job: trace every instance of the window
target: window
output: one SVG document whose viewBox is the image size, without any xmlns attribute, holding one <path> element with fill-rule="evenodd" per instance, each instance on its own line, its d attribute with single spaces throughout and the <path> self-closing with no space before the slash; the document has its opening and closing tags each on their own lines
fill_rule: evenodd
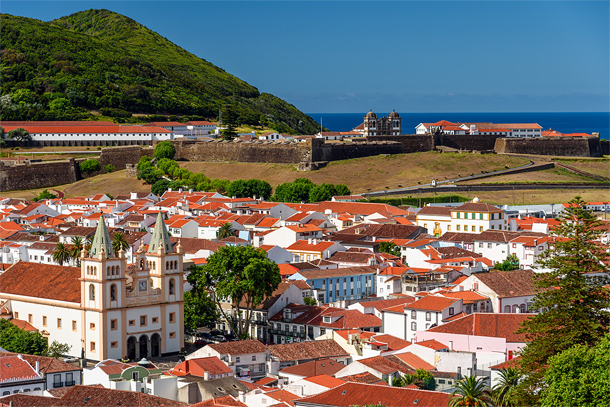
<svg viewBox="0 0 610 407">
<path fill-rule="evenodd" d="M 326 330 L 324 329 L 320 329 L 320 335 L 324 335 L 326 332 Z"/>
<path fill-rule="evenodd" d="M 461 289 L 458 291 L 464 291 L 464 287 L 462 286 L 458 287 Z"/>
<path fill-rule="evenodd" d="M 42 322 L 43 326 L 45 326 L 46 328 L 47 324 L 47 317 L 45 316 L 42 317 Z"/>
<path fill-rule="evenodd" d="M 116 285 L 114 284 L 113 283 L 110 287 L 110 297 L 111 301 L 116 301 Z"/>
<path fill-rule="evenodd" d="M 236 358 L 235 362 L 238 363 L 240 363 L 240 357 L 239 356 L 237 357 Z"/>
<path fill-rule="evenodd" d="M 479 232 L 483 232 L 483 226 L 479 226 Z"/>
<path fill-rule="evenodd" d="M 516 243 L 513 243 L 512 246 L 512 248 L 516 248 L 517 244 L 516 246 Z"/>
<path fill-rule="evenodd" d="M 472 225 L 471 230 L 473 232 L 477 231 L 476 230 L 476 226 Z"/>
<path fill-rule="evenodd" d="M 77 323 L 74 319 L 72 322 L 72 330 L 75 331 L 77 330 Z"/>
<path fill-rule="evenodd" d="M 139 371 L 135 371 L 133 372 L 132 373 L 132 380 L 134 381 L 138 381 L 139 379 Z"/>
<path fill-rule="evenodd" d="M 492 248 L 492 243 L 488 243 L 487 248 L 490 249 Z"/>
<path fill-rule="evenodd" d="M 412 322 L 411 325 L 411 329 L 412 331 L 416 331 L 417 330 L 417 326 L 416 322 Z"/>
<path fill-rule="evenodd" d="M 451 227 L 449 224 L 447 227 L 447 231 L 451 232 L 449 231 L 451 231 Z"/>
<path fill-rule="evenodd" d="M 504 309 L 504 313 L 510 313 L 511 311 L 511 307 L 508 305 L 506 305 Z"/>
<path fill-rule="evenodd" d="M 18 312 L 14 312 L 15 318 L 15 319 L 19 319 L 19 313 Z"/>
<path fill-rule="evenodd" d="M 483 215 L 481 212 L 479 219 L 482 220 L 484 219 Z"/>
<path fill-rule="evenodd" d="M 460 225 L 456 225 L 456 231 L 460 231 L 461 230 L 461 226 Z"/>
<path fill-rule="evenodd" d="M 461 215 L 458 211 L 456 214 L 456 218 L 459 219 L 460 219 Z"/>
<path fill-rule="evenodd" d="M 147 324 L 147 316 L 140 316 L 140 326 L 146 326 Z"/>
<path fill-rule="evenodd" d="M 95 323 L 90 323 L 90 330 L 95 330 Z"/>
<path fill-rule="evenodd" d="M 170 338 L 174 338 L 176 337 L 176 333 L 174 332 L 170 332 L 169 336 Z"/>
<path fill-rule="evenodd" d="M 476 292 L 479 288 L 478 283 L 474 283 L 474 289 Z"/>
<path fill-rule="evenodd" d="M 110 321 L 110 326 L 111 330 L 116 330 L 117 328 L 117 321 L 118 320 L 114 319 Z"/>
<path fill-rule="evenodd" d="M 152 319 L 152 323 L 158 323 L 158 317 L 153 317 Z"/>
<path fill-rule="evenodd" d="M 90 350 L 91 352 L 95 352 L 96 350 L 96 346 L 95 342 L 90 342 Z"/>
<path fill-rule="evenodd" d="M 175 320 L 175 313 L 170 313 L 169 316 L 169 322 L 174 322 Z"/>
<path fill-rule="evenodd" d="M 479 248 L 483 248 L 483 244 L 481 241 L 479 244 Z"/>
<path fill-rule="evenodd" d="M 134 326 L 135 324 L 135 320 L 129 320 L 128 325 L 130 326 Z"/>
<path fill-rule="evenodd" d="M 59 318 L 57 320 L 57 328 L 60 329 L 62 328 L 62 320 L 63 319 Z"/>
<path fill-rule="evenodd" d="M 252 356 L 252 361 L 256 361 L 256 356 Z"/>
<path fill-rule="evenodd" d="M 33 324 L 33 316 L 32 314 L 28 314 L 28 322 L 31 324 Z"/>
<path fill-rule="evenodd" d="M 118 342 L 114 341 L 116 342 L 111 342 L 111 348 L 117 348 L 118 346 Z"/>
<path fill-rule="evenodd" d="M 449 315 L 454 315 L 454 309 L 455 308 L 451 307 L 449 309 Z"/>
<path fill-rule="evenodd" d="M 169 293 L 170 295 L 174 295 L 175 293 L 175 281 L 172 277 L 169 281 Z"/>
<path fill-rule="evenodd" d="M 95 300 L 95 286 L 92 284 L 90 284 L 89 289 L 89 299 L 91 300 Z"/>
<path fill-rule="evenodd" d="M 431 312 L 426 312 L 426 321 L 431 321 Z"/>
<path fill-rule="evenodd" d="M 53 378 L 54 387 L 60 387 L 64 384 L 61 381 L 61 374 L 55 374 L 54 373 Z"/>
</svg>

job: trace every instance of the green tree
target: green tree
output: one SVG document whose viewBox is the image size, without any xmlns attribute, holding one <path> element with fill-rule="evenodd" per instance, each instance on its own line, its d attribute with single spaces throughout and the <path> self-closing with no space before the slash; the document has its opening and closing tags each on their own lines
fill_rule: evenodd
<svg viewBox="0 0 610 407">
<path fill-rule="evenodd" d="M 400 258 L 401 256 L 401 252 L 400 247 L 399 247 L 393 242 L 389 242 L 383 241 L 379 243 L 379 252 L 382 253 L 387 253 L 395 256 Z"/>
<path fill-rule="evenodd" d="M 56 340 L 52 340 L 54 341 L 49 346 L 47 350 L 46 355 L 47 356 L 55 358 L 59 358 L 68 354 L 71 350 L 72 346 L 65 343 L 61 343 Z"/>
<path fill-rule="evenodd" d="M 533 300 L 533 307 L 540 313 L 534 314 L 523 322 L 519 332 L 525 334 L 527 345 L 522 351 L 519 367 L 526 374 L 519 388 L 521 403 L 525 403 L 527 397 L 533 395 L 534 399 L 528 402 L 537 402 L 535 389 L 541 388 L 549 358 L 575 345 L 593 346 L 607 333 L 610 326 L 610 291 L 603 286 L 608 281 L 587 279 L 587 273 L 608 273 L 609 269 L 607 265 L 608 253 L 598 246 L 602 233 L 599 222 L 591 212 L 585 209 L 585 202 L 578 197 L 572 200 L 559 217 L 562 223 L 551 232 L 557 237 L 553 246 L 539 264 L 550 272 L 535 274 L 538 291 Z"/>
<path fill-rule="evenodd" d="M 516 389 L 520 382 L 521 378 L 520 372 L 514 367 L 510 367 L 506 368 L 502 368 L 499 372 L 499 380 L 497 384 L 492 387 L 492 399 L 496 407 L 514 407 L 515 405 L 514 401 Z"/>
<path fill-rule="evenodd" d="M 251 179 L 247 180 L 235 180 L 228 185 L 226 193 L 230 196 L 234 196 L 238 198 L 252 198 L 256 196 L 258 198 L 268 199 L 271 195 L 272 189 L 271 185 L 266 181 L 258 179 Z"/>
<path fill-rule="evenodd" d="M 52 257 L 54 261 L 58 263 L 59 265 L 63 265 L 65 263 L 69 262 L 72 257 L 70 251 L 66 245 L 62 242 L 58 242 L 56 247 L 52 253 Z"/>
<path fill-rule="evenodd" d="M 157 144 L 154 151 L 154 157 L 158 160 L 165 158 L 173 160 L 176 152 L 173 144 L 170 140 L 166 140 Z"/>
<path fill-rule="evenodd" d="M 220 239 L 224 239 L 229 237 L 234 236 L 235 232 L 231 223 L 227 222 L 221 225 L 217 232 L 217 238 Z"/>
<path fill-rule="evenodd" d="M 48 199 L 53 199 L 57 198 L 57 195 L 54 194 L 47 191 L 49 190 L 46 189 L 42 191 L 41 191 L 38 196 L 32 199 L 35 202 Z"/>
<path fill-rule="evenodd" d="M 511 254 L 507 256 L 507 258 L 501 263 L 499 263 L 494 266 L 495 269 L 503 271 L 507 271 L 519 269 L 519 261 L 518 257 L 514 254 Z"/>
<path fill-rule="evenodd" d="M 81 172 L 83 172 L 89 175 L 101 169 L 101 165 L 99 161 L 95 159 L 87 159 L 80 164 L 80 168 Z"/>
<path fill-rule="evenodd" d="M 80 258 L 81 252 L 84 248 L 83 241 L 82 237 L 78 236 L 75 236 L 71 238 L 71 245 L 69 249 L 70 258 L 76 261 L 77 266 L 80 266 Z"/>
<path fill-rule="evenodd" d="M 152 193 L 160 197 L 161 196 L 169 189 L 170 185 L 170 181 L 166 179 L 161 179 L 157 181 L 151 186 L 151 193 Z"/>
<path fill-rule="evenodd" d="M 578 344 L 556 355 L 549 358 L 549 365 L 544 376 L 544 386 L 540 399 L 540 403 L 542 407 L 569 406 L 610 406 L 610 334 L 606 334 L 595 346 L 590 346 Z"/>
<path fill-rule="evenodd" d="M 72 104 L 71 103 L 68 99 L 64 98 L 59 98 L 52 100 L 49 104 L 49 109 L 52 111 L 64 112 L 72 108 Z"/>
<path fill-rule="evenodd" d="M 16 141 L 23 142 L 31 141 L 32 139 L 31 135 L 29 133 L 25 128 L 19 127 L 8 132 L 8 138 Z"/>
<path fill-rule="evenodd" d="M 335 187 L 336 192 L 334 193 L 338 196 L 346 196 L 351 195 L 351 192 L 348 187 L 342 184 L 336 184 Z"/>
<path fill-rule="evenodd" d="M 115 171 L 116 169 L 114 165 L 110 164 L 109 164 L 105 166 L 105 172 L 107 173 L 111 173 Z"/>
<path fill-rule="evenodd" d="M 221 113 L 221 117 L 222 123 L 225 127 L 222 131 L 222 138 L 225 140 L 230 140 L 234 139 L 237 134 L 236 130 L 237 124 L 237 115 L 235 110 L 235 106 L 231 104 L 226 104 Z"/>
<path fill-rule="evenodd" d="M 221 314 L 217 311 L 215 303 L 206 289 L 197 285 L 197 280 L 193 278 L 188 279 L 196 284 L 191 290 L 184 292 L 184 321 L 185 331 L 187 334 L 194 335 L 199 327 L 203 327 L 214 328 Z M 198 275 L 196 272 L 193 277 Z"/>
<path fill-rule="evenodd" d="M 309 179 L 301 178 L 294 181 L 295 182 L 281 184 L 276 187 L 274 196 L 272 198 L 273 201 L 280 202 L 309 202 L 310 194 L 311 189 L 316 186 Z"/>
<path fill-rule="evenodd" d="M 315 298 L 311 297 L 304 297 L 303 300 L 304 300 L 304 304 L 308 305 L 313 306 L 317 305 L 317 302 Z"/>
<path fill-rule="evenodd" d="M 39 332 L 29 332 L 19 328 L 13 324 L 8 320 L 0 318 L 0 346 L 10 352 L 35 355 L 45 355 L 47 351 L 47 341 Z"/>
<path fill-rule="evenodd" d="M 395 387 L 404 387 L 409 385 L 414 384 L 422 389 L 427 390 L 434 390 L 436 387 L 436 382 L 434 376 L 431 372 L 424 369 L 417 369 L 414 374 L 407 374 L 398 378 L 394 378 L 391 385 Z"/>
<path fill-rule="evenodd" d="M 198 273 L 198 285 L 207 289 L 225 319 L 230 325 L 232 329 L 240 337 L 246 337 L 250 330 L 250 322 L 253 310 L 265 300 L 270 297 L 281 281 L 278 265 L 268 259 L 265 251 L 251 246 L 224 246 L 208 258 L 207 264 L 203 265 Z M 231 304 L 231 312 L 227 313 L 221 306 L 222 302 Z"/>
<path fill-rule="evenodd" d="M 336 190 L 333 184 L 324 183 L 311 188 L 309 195 L 309 202 L 314 202 L 331 201 L 332 197 L 336 195 Z"/>
<path fill-rule="evenodd" d="M 116 232 L 112 238 L 112 246 L 115 253 L 118 254 L 120 250 L 125 250 L 125 251 L 129 248 L 129 244 L 126 239 L 125 234 L 121 232 Z"/>
<path fill-rule="evenodd" d="M 5 128 L 2 126 L 0 126 L 0 140 L 3 139 L 4 139 L 6 132 L 5 133 Z"/>
<path fill-rule="evenodd" d="M 452 393 L 449 402 L 449 407 L 467 406 L 472 407 L 486 407 L 490 405 L 489 389 L 485 382 L 485 378 L 477 378 L 474 376 L 468 376 L 461 380 L 455 382 L 455 389 Z"/>
</svg>

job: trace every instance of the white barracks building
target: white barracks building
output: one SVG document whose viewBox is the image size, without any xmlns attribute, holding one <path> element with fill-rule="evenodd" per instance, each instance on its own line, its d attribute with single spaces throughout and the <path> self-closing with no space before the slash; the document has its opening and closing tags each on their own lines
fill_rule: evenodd
<svg viewBox="0 0 610 407">
<path fill-rule="evenodd" d="M 182 249 L 179 242 L 174 252 L 161 214 L 159 214 L 147 253 L 140 249 L 135 256 L 136 260 L 135 267 L 128 269 L 124 250 L 114 253 L 107 228 L 104 222 L 99 222 L 93 242 L 89 252 L 81 251 L 81 268 L 22 262 L 17 262 L 0 275 L 0 298 L 14 319 L 25 320 L 35 327 L 51 341 L 55 340 L 72 346 L 68 355 L 81 357 L 81 348 L 86 359 L 100 361 L 110 358 L 119 359 L 125 356 L 133 360 L 178 352 L 184 346 Z"/>
<path fill-rule="evenodd" d="M 495 206 L 485 203 L 480 203 L 476 197 L 472 202 L 468 202 L 458 207 L 447 207 L 427 206 L 418 211 L 416 224 L 427 229 L 429 234 L 439 237 L 447 232 L 480 233 L 488 229 L 497 230 L 508 230 L 508 224 L 503 210 Z"/>
</svg>

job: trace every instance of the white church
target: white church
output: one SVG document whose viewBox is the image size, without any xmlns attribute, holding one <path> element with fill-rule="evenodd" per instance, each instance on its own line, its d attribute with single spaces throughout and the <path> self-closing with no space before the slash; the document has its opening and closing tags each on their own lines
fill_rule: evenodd
<svg viewBox="0 0 610 407">
<path fill-rule="evenodd" d="M 97 361 L 127 357 L 132 360 L 159 356 L 179 352 L 184 344 L 183 264 L 182 248 L 179 242 L 174 252 L 162 215 L 159 213 L 147 253 L 142 248 L 135 254 L 136 262 L 128 269 L 124 251 L 114 252 L 105 221 L 99 222 L 90 251 L 81 251 L 80 268 L 24 262 L 17 262 L 0 275 L 0 302 L 12 318 L 26 321 L 48 337 L 49 343 L 55 340 L 72 346 L 68 355 L 79 357 L 83 351 L 85 359 Z"/>
</svg>

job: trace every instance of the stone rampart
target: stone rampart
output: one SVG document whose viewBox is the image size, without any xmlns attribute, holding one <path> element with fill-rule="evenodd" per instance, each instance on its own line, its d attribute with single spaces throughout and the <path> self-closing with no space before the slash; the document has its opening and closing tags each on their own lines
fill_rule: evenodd
<svg viewBox="0 0 610 407">
<path fill-rule="evenodd" d="M 402 153 L 424 152 L 433 150 L 435 146 L 434 136 L 428 134 L 426 135 L 421 135 L 413 134 L 411 135 L 390 135 L 370 136 L 366 137 L 367 142 L 382 141 L 388 141 L 397 142 L 402 145 Z"/>
<path fill-rule="evenodd" d="M 334 161 L 373 156 L 383 154 L 399 154 L 403 153 L 403 149 L 400 143 L 392 141 L 357 142 L 325 143 L 323 139 L 312 139 L 311 160 L 315 162 L 324 161 Z"/>
<path fill-rule="evenodd" d="M 599 137 L 556 137 L 548 138 L 497 138 L 494 149 L 498 154 L 518 154 L 537 155 L 560 156 L 593 157 L 600 157 L 602 153 Z"/>
<path fill-rule="evenodd" d="M 261 162 L 295 164 L 305 161 L 310 161 L 311 142 L 300 143 L 292 142 L 272 142 L 256 141 L 252 142 L 232 141 L 200 141 L 188 140 L 186 141 L 172 141 L 176 149 L 175 160 L 198 161 L 224 161 L 247 162 Z"/>
<path fill-rule="evenodd" d="M 493 150 L 497 139 L 502 137 L 498 135 L 458 135 L 440 134 L 435 136 L 435 145 L 440 146 L 444 146 L 460 150 L 470 150 L 468 151 L 476 150 L 478 151 Z"/>
<path fill-rule="evenodd" d="M 20 190 L 40 188 L 72 183 L 76 181 L 80 178 L 80 172 L 76 160 L 70 159 L 61 161 L 21 164 L 12 166 L 6 166 L 0 163 L 0 192 L 15 190 Z"/>
<path fill-rule="evenodd" d="M 140 146 L 126 146 L 124 147 L 110 147 L 102 149 L 99 158 L 102 169 L 107 165 L 110 164 L 114 166 L 116 170 L 125 169 L 127 164 L 137 164 L 142 156 L 147 155 L 152 157 L 154 149 Z"/>
</svg>

